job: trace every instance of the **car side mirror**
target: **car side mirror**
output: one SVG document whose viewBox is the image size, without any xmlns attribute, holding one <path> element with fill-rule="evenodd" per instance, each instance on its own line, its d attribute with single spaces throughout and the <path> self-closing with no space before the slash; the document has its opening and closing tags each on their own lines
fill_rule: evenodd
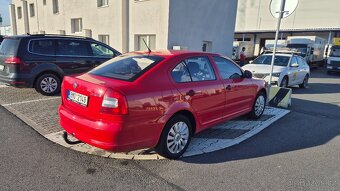
<svg viewBox="0 0 340 191">
<path fill-rule="evenodd" d="M 251 60 L 250 59 L 249 64 L 252 64 L 253 62 L 253 60 Z"/>
<path fill-rule="evenodd" d="M 299 67 L 299 64 L 295 63 L 291 64 L 291 67 Z"/>
<path fill-rule="evenodd" d="M 252 77 L 252 73 L 250 71 L 246 70 L 244 72 L 244 78 L 246 78 L 251 79 Z"/>
</svg>

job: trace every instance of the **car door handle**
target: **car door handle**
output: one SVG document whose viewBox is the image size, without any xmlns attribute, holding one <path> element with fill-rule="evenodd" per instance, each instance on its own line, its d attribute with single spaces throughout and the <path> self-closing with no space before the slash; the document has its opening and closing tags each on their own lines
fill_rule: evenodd
<svg viewBox="0 0 340 191">
<path fill-rule="evenodd" d="M 188 90 L 190 91 L 186 92 L 186 95 L 190 96 L 194 96 L 195 95 L 195 91 L 193 90 Z"/>
<path fill-rule="evenodd" d="M 231 85 L 229 85 L 224 89 L 229 90 L 233 89 L 232 88 Z"/>
</svg>

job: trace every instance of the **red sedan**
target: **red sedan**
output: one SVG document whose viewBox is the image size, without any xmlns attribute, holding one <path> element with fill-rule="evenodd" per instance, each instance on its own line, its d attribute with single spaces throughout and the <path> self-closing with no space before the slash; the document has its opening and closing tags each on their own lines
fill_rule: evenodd
<svg viewBox="0 0 340 191">
<path fill-rule="evenodd" d="M 107 150 L 122 152 L 146 148 L 154 148 L 162 155 L 168 158 L 178 158 L 184 153 L 190 142 L 191 136 L 221 122 L 246 114 L 256 119 L 262 115 L 266 104 L 266 96 L 265 81 L 253 79 L 250 71 L 244 71 L 231 60 L 217 54 L 196 52 L 172 51 L 161 51 L 159 52 L 136 52 L 122 55 L 110 60 L 89 72 L 76 77 L 65 77 L 62 86 L 62 102 L 59 108 L 60 124 L 66 131 L 85 143 Z"/>
</svg>

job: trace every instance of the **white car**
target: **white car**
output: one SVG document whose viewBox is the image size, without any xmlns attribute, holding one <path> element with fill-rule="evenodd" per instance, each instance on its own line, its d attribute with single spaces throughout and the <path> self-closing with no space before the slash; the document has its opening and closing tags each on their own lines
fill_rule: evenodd
<svg viewBox="0 0 340 191">
<path fill-rule="evenodd" d="M 298 85 L 302 88 L 308 87 L 308 82 L 310 75 L 310 69 L 308 65 L 305 60 L 301 57 L 293 54 L 276 54 L 275 56 L 273 73 L 272 78 L 272 85 L 276 85 L 282 87 L 287 87 L 291 86 Z M 272 54 L 263 54 L 250 63 L 242 67 L 244 70 L 248 70 L 252 72 L 254 77 L 257 78 L 263 79 L 267 82 L 269 82 L 269 78 L 271 67 Z"/>
</svg>

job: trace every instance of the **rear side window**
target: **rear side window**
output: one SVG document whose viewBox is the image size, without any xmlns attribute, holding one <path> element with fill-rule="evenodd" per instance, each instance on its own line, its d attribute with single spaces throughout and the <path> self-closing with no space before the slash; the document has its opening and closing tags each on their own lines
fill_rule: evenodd
<svg viewBox="0 0 340 191">
<path fill-rule="evenodd" d="M 107 77 L 111 78 L 124 80 L 128 81 L 132 81 L 136 79 L 144 73 L 155 65 L 163 60 L 163 58 L 158 56 L 136 55 L 122 55 L 108 61 L 96 68 L 91 71 L 90 70 L 90 74 Z"/>
<path fill-rule="evenodd" d="M 71 40 L 58 40 L 57 43 L 57 48 L 56 55 L 61 56 L 90 56 L 89 51 L 89 44 L 87 41 Z"/>
<path fill-rule="evenodd" d="M 17 51 L 19 46 L 20 40 L 17 39 L 5 38 L 2 42 L 0 46 L 0 54 L 5 55 L 16 55 L 17 53 Z"/>
<path fill-rule="evenodd" d="M 209 59 L 206 57 L 193 57 L 188 59 L 187 59 L 182 62 L 179 64 L 173 69 L 171 74 L 173 78 L 176 82 L 186 82 L 195 81 L 193 82 L 202 81 L 207 81 L 214 80 L 216 79 L 215 74 L 210 63 Z"/>
<path fill-rule="evenodd" d="M 29 50 L 31 53 L 47 55 L 55 55 L 55 47 L 52 39 L 42 39 L 40 40 L 31 40 L 29 44 Z"/>
</svg>

